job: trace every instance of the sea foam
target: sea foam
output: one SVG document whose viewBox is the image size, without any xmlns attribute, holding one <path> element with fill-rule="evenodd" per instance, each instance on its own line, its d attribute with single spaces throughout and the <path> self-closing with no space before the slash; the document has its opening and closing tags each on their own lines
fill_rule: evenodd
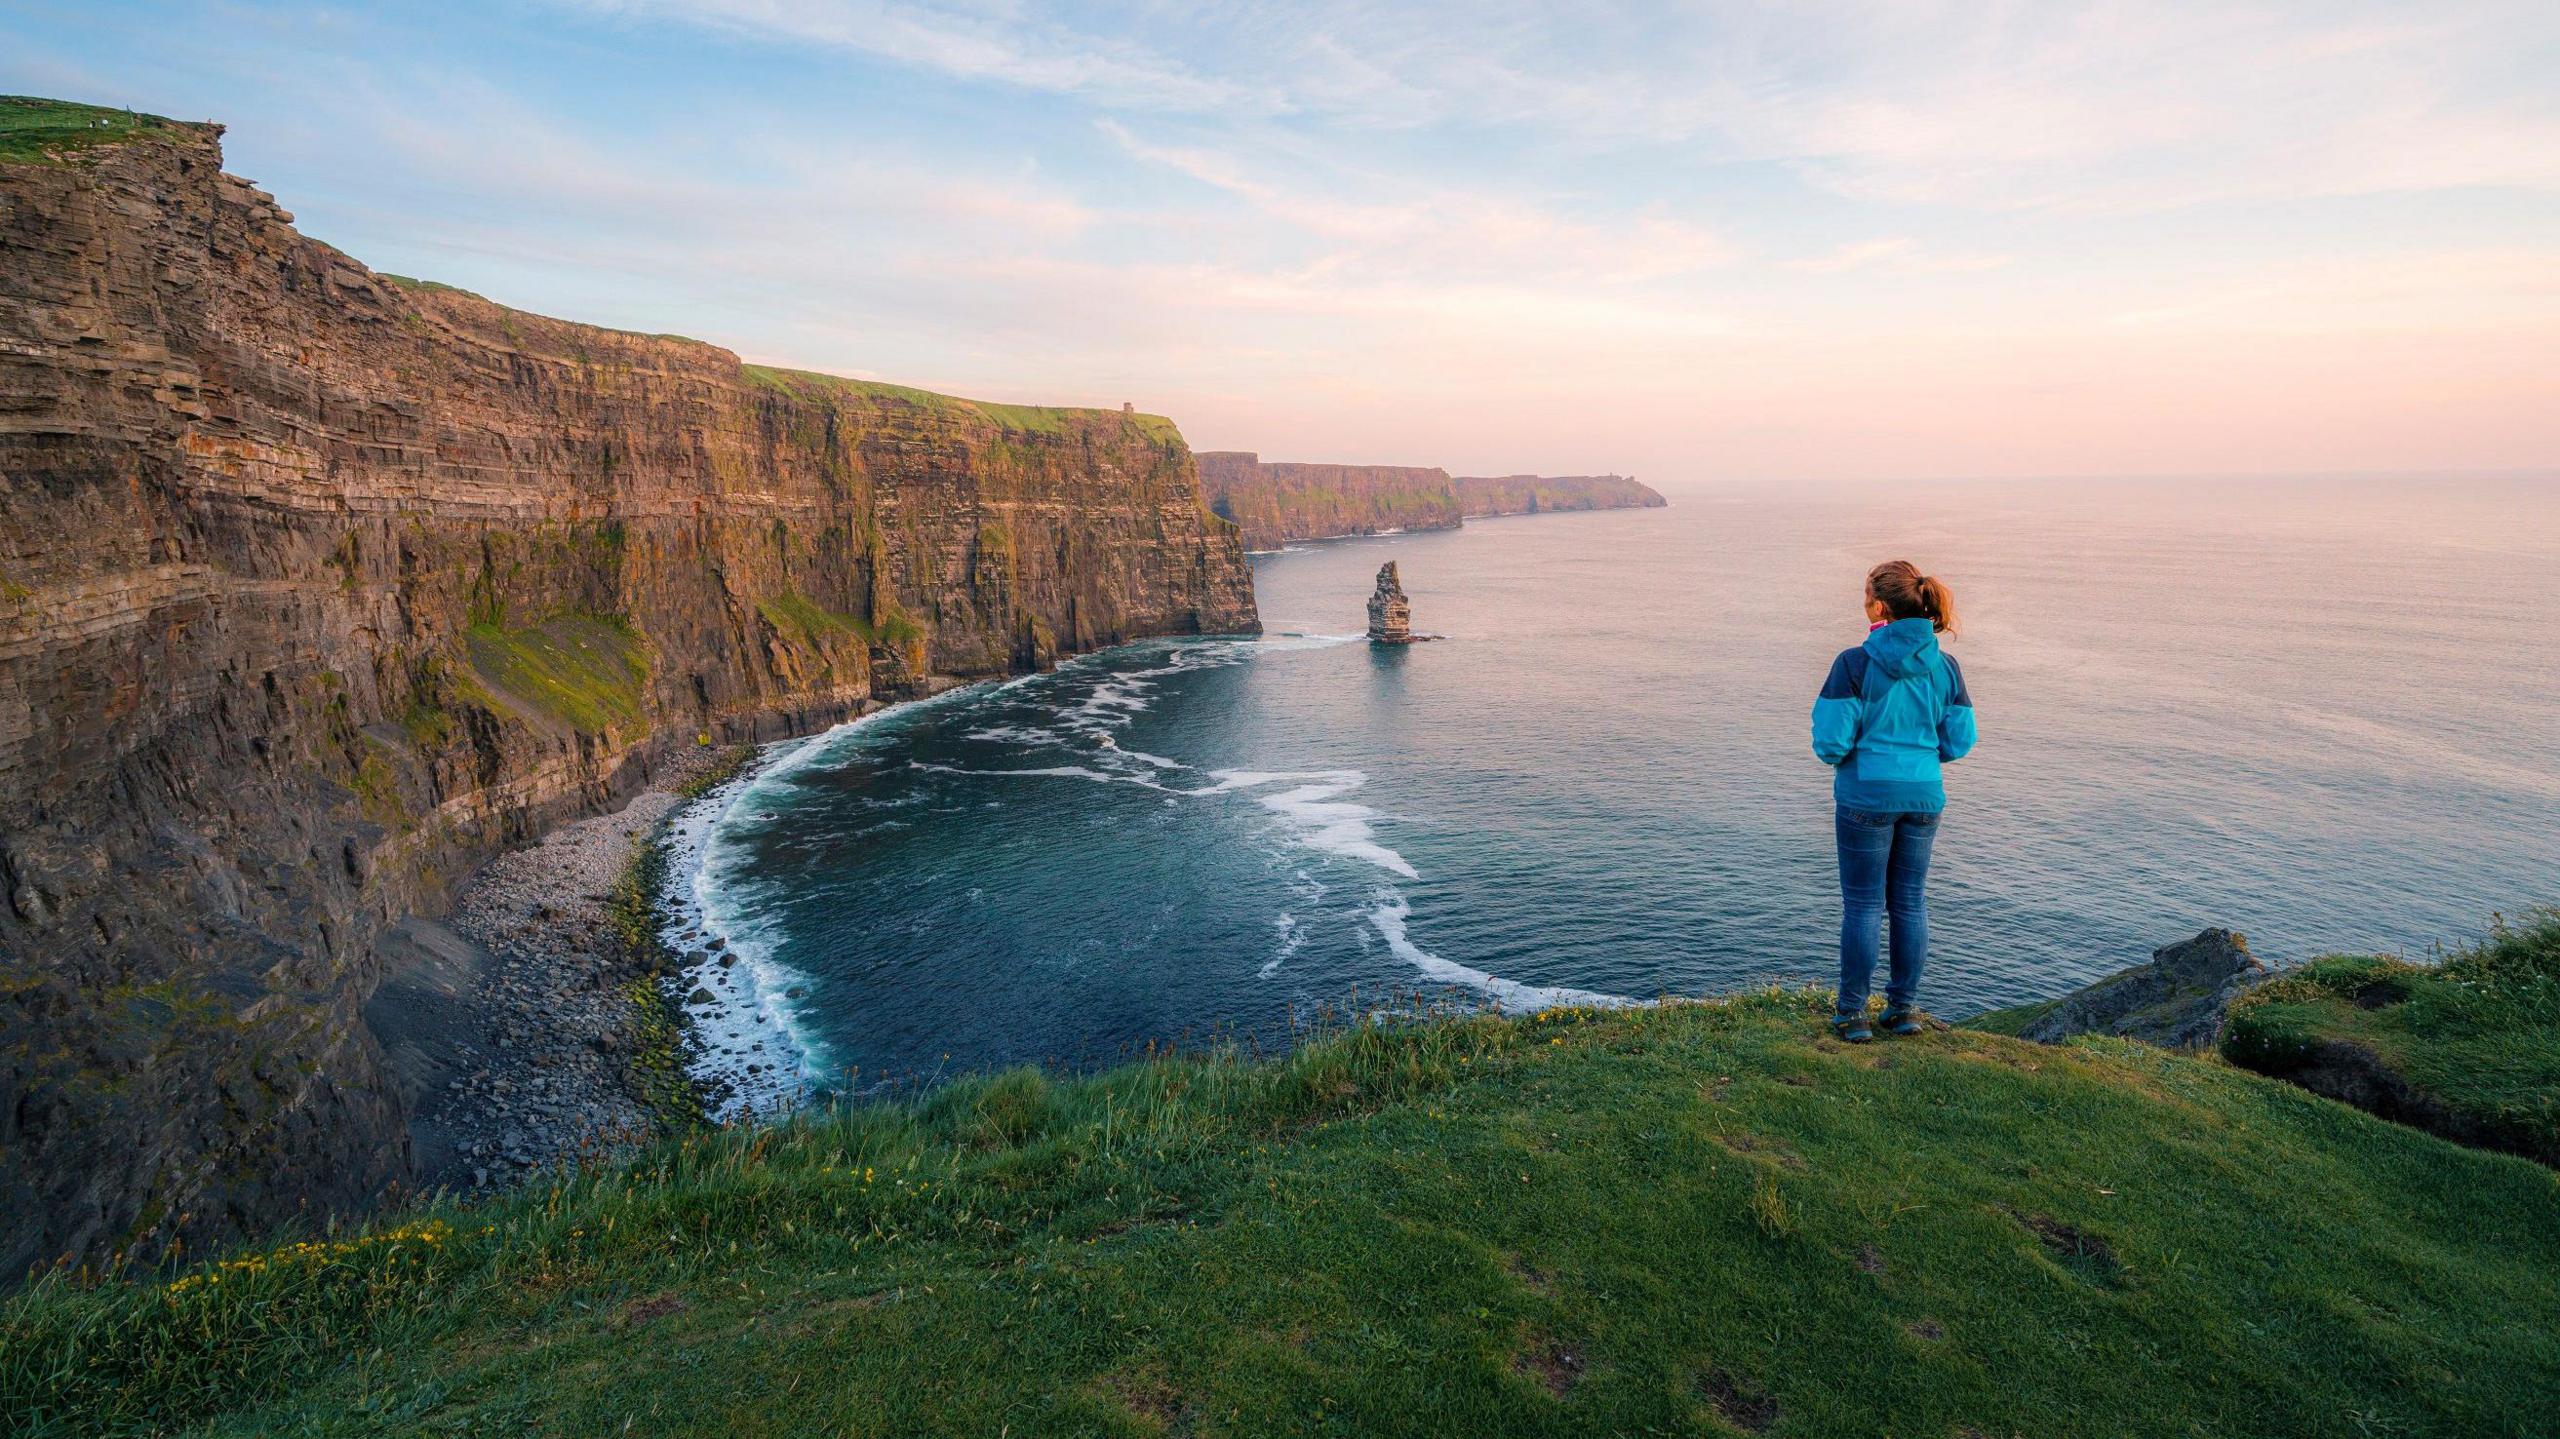
<svg viewBox="0 0 2560 1439">
<path fill-rule="evenodd" d="M 1389 894 L 1371 911 L 1370 920 L 1392 953 L 1434 981 L 1468 988 L 1484 994 L 1506 1011 L 1523 1012 L 1562 1006 L 1630 1007 L 1637 1002 L 1626 997 L 1562 986 L 1533 986 L 1510 980 L 1431 954 L 1412 942 L 1406 930 L 1411 908 L 1403 896 Z"/>
<path fill-rule="evenodd" d="M 1255 796 L 1261 805 L 1289 822 L 1296 840 L 1312 849 L 1364 861 L 1405 878 L 1419 878 L 1417 871 L 1396 851 L 1377 842 L 1369 821 L 1379 816 L 1373 808 L 1339 798 L 1366 785 L 1367 774 L 1355 770 L 1296 772 L 1223 770 L 1211 773 L 1217 783 L 1193 793 L 1210 794 L 1288 784 L 1296 786 L 1275 794 Z"/>
</svg>

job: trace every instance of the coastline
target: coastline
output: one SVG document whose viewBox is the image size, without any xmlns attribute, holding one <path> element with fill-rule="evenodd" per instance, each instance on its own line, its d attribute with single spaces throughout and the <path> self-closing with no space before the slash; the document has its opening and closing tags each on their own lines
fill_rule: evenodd
<svg viewBox="0 0 2560 1439">
<path fill-rule="evenodd" d="M 693 888 L 703 835 L 741 791 L 845 729 L 964 690 L 1022 679 L 1031 671 L 969 680 L 936 674 L 915 691 L 803 733 L 672 755 L 617 809 L 566 822 L 487 861 L 455 890 L 443 917 L 409 916 L 385 931 L 380 942 L 391 974 L 364 1009 L 408 1100 L 414 1181 L 392 1191 L 494 1194 L 560 1166 L 602 1156 L 674 1129 L 770 1114 L 804 1099 L 819 1083 L 776 1015 L 784 989 L 705 921 Z"/>
<path fill-rule="evenodd" d="M 457 890 L 443 918 L 408 917 L 385 931 L 380 945 L 393 974 L 366 1005 L 366 1014 L 407 1094 L 414 1178 L 420 1189 L 477 1192 L 504 1189 L 522 1177 L 647 1137 L 665 1126 L 663 1062 L 651 1064 L 649 1050 L 667 1043 L 663 1019 L 636 986 L 655 988 L 660 961 L 650 944 L 636 943 L 623 917 L 626 887 L 695 782 L 733 760 L 731 751 L 698 748 L 675 755 L 618 809 L 561 824 L 530 843 L 491 857 Z"/>
<path fill-rule="evenodd" d="M 1287 553 L 1297 547 L 1343 540 L 1384 538 L 1415 534 L 1434 534 L 1458 531 L 1471 524 L 1506 519 L 1545 518 L 1555 516 L 1666 508 L 1667 504 L 1644 504 L 1600 505 L 1539 510 L 1502 511 L 1466 515 L 1461 523 L 1349 531 L 1325 535 L 1288 537 L 1275 548 L 1246 550 L 1249 556 L 1263 556 Z"/>
</svg>

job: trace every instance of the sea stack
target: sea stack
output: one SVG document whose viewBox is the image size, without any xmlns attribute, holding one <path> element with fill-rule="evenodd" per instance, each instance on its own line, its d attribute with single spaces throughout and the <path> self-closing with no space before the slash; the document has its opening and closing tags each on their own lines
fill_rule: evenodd
<svg viewBox="0 0 2560 1439">
<path fill-rule="evenodd" d="M 1375 589 L 1368 602 L 1368 621 L 1367 638 L 1375 644 L 1407 644 L 1412 642 L 1409 601 L 1400 585 L 1396 562 L 1390 561 L 1381 566 L 1377 576 Z"/>
</svg>

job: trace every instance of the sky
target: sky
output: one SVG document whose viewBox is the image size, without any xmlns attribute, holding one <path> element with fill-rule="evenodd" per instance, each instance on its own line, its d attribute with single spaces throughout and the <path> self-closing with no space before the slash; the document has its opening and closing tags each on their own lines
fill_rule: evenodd
<svg viewBox="0 0 2560 1439">
<path fill-rule="evenodd" d="M 892 380 L 986 399 L 1137 407 L 1173 416 L 1195 448 L 1253 448 L 1268 458 L 1441 465 L 1457 473 L 1630 471 L 1669 490 L 1726 481 L 2550 469 L 2560 466 L 2560 3 L 2405 3 L 1548 3 L 1448 0 L 1043 5 L 991 0 L 450 0 L 432 6 L 0 1 L 0 89 L 226 122 L 226 167 L 274 192 L 302 228 L 378 269 L 440 280 L 543 314 L 714 341 L 751 360 Z"/>
</svg>

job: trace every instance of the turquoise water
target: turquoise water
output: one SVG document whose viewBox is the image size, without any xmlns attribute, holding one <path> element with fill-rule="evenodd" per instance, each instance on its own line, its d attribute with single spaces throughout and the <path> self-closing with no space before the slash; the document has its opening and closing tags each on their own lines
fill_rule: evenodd
<svg viewBox="0 0 2560 1439">
<path fill-rule="evenodd" d="M 1863 637 L 1856 590 L 1871 561 L 1906 555 L 1953 584 L 1967 622 L 1959 653 L 1981 711 L 1981 749 L 1955 768 L 1933 886 L 1934 956 L 1923 1000 L 1948 1015 L 2055 994 L 2212 924 L 2238 928 L 2276 960 L 2337 949 L 2422 951 L 2477 934 L 2492 912 L 2560 900 L 2560 673 L 2544 612 L 2560 594 L 2560 489 L 2534 483 L 2263 483 L 1967 486 L 1900 494 L 1675 496 L 1672 509 L 1481 521 L 1461 531 L 1313 545 L 1256 559 L 1265 639 L 1145 642 L 894 711 L 791 747 L 686 819 L 671 937 L 693 949 L 716 937 L 744 962 L 701 965 L 714 994 L 711 1063 L 766 1099 L 810 1079 L 856 1087 L 1025 1061 L 1090 1065 L 1164 1039 L 1285 1035 L 1295 1013 L 1424 992 L 1502 1005 L 1711 992 L 1830 976 L 1836 915 L 1827 774 L 1807 753 L 1806 712 L 1833 652 Z M 1447 638 L 1400 651 L 1355 639 L 1376 566 L 1399 560 L 1419 629 Z"/>
</svg>

